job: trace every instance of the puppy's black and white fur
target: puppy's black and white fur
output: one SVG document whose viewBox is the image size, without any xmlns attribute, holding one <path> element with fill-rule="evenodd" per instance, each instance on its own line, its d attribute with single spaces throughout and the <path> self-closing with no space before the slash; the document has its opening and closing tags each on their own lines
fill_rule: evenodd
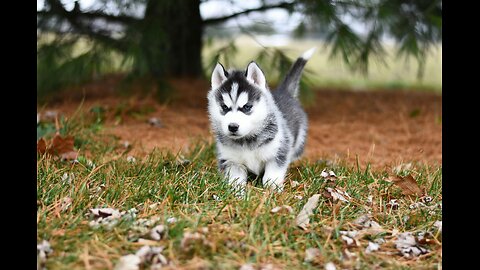
<svg viewBox="0 0 480 270">
<path fill-rule="evenodd" d="M 306 114 L 302 108 L 298 99 L 299 83 L 303 69 L 308 59 L 313 55 L 316 48 L 312 48 L 297 59 L 282 82 L 275 91 L 270 91 L 263 72 L 254 61 L 247 66 L 246 71 L 234 70 L 226 71 L 222 65 L 218 63 L 213 72 L 211 79 L 211 89 L 208 94 L 208 109 L 212 129 L 216 137 L 217 155 L 219 168 L 225 175 L 229 182 L 242 195 L 247 182 L 247 176 L 249 171 L 257 175 L 263 174 L 262 180 L 264 187 L 269 187 L 279 191 L 283 190 L 284 180 L 289 164 L 300 157 L 304 150 L 308 125 Z"/>
</svg>

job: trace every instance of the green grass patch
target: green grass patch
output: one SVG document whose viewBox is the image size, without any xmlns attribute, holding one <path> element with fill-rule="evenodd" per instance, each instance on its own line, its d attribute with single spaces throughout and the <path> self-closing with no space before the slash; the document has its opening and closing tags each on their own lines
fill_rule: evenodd
<svg viewBox="0 0 480 270">
<path fill-rule="evenodd" d="M 139 157 L 133 162 L 127 158 L 129 154 L 119 142 L 98 132 L 98 111 L 94 110 L 89 117 L 79 114 L 61 123 L 65 133 L 81 140 L 76 146 L 82 156 L 74 163 L 39 155 L 37 161 L 37 242 L 48 240 L 54 251 L 48 255 L 45 266 L 49 269 L 112 269 L 122 256 L 134 253 L 144 245 L 137 240 L 142 237 L 133 228 L 140 219 L 157 219 L 156 224 L 164 224 L 169 232 L 159 241 L 150 240 L 149 245 L 165 247 L 162 253 L 171 265 L 166 269 L 238 269 L 247 262 L 256 265 L 271 264 L 282 269 L 316 269 L 331 261 L 340 269 L 348 268 L 369 269 L 377 268 L 394 269 L 428 269 L 440 267 L 442 261 L 441 250 L 441 234 L 435 233 L 433 224 L 442 218 L 441 207 L 435 207 L 442 202 L 442 168 L 422 165 L 414 166 L 401 174 L 411 174 L 432 199 L 425 207 L 411 208 L 412 204 L 421 201 L 418 197 L 405 197 L 397 187 L 385 180 L 391 171 L 373 171 L 368 167 L 345 164 L 336 164 L 326 167 L 325 163 L 303 160 L 291 165 L 285 191 L 280 194 L 269 192 L 255 185 L 249 185 L 245 200 L 236 198 L 217 170 L 214 145 L 199 141 L 185 156 L 156 150 L 144 157 Z M 404 258 L 394 246 L 395 233 L 408 232 L 432 232 L 433 236 L 424 246 L 429 249 L 428 253 L 412 259 Z M 360 246 L 349 247 L 341 237 L 340 231 L 354 229 L 350 223 L 363 214 L 369 214 L 383 228 L 383 232 L 376 235 L 367 235 L 359 240 Z M 134 208 L 138 211 L 131 219 L 123 219 L 111 228 L 93 228 L 89 224 L 93 219 L 88 209 L 108 207 L 124 211 Z M 337 176 L 336 186 L 346 191 L 351 197 L 350 202 L 335 202 L 323 195 L 328 183 L 320 174 L 324 169 L 333 170 Z M 322 194 L 318 206 L 311 217 L 309 231 L 303 231 L 295 226 L 295 218 L 311 195 Z M 322 252 L 319 261 L 303 262 L 307 248 L 318 248 Z M 382 237 L 386 241 L 377 252 L 365 253 L 368 242 Z M 293 213 L 271 213 L 271 208 L 287 204 L 293 208 Z M 185 242 L 186 234 L 195 232 L 202 237 L 200 241 Z M 388 205 L 391 199 L 397 199 L 398 208 L 394 209 Z M 347 258 L 345 250 L 356 255 Z M 298 181 L 299 185 L 291 185 L 289 181 Z M 169 218 L 175 218 L 177 222 L 169 223 Z"/>
</svg>

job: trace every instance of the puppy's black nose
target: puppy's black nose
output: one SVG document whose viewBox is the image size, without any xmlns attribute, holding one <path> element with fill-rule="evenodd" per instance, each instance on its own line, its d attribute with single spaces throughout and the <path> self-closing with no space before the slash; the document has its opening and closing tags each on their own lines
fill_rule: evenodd
<svg viewBox="0 0 480 270">
<path fill-rule="evenodd" d="M 235 132 L 238 131 L 239 125 L 235 123 L 230 123 L 228 126 L 228 130 L 231 132 Z"/>
</svg>

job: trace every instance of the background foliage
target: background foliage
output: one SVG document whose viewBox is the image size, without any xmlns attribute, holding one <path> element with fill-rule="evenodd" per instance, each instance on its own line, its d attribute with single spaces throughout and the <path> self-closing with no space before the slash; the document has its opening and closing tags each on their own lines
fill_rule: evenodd
<svg viewBox="0 0 480 270">
<path fill-rule="evenodd" d="M 285 74 L 294 58 L 287 55 L 283 48 L 265 46 L 256 38 L 260 35 L 273 35 L 281 31 L 274 26 L 279 22 L 262 15 L 271 10 L 284 10 L 292 17 L 301 17 L 294 29 L 285 33 L 296 39 L 303 38 L 315 39 L 324 44 L 330 59 L 340 59 L 351 72 L 368 76 L 373 61 L 388 68 L 387 57 L 389 53 L 384 42 L 386 38 L 395 42 L 392 51 L 397 59 L 414 59 L 417 63 L 417 79 L 423 79 L 428 53 L 442 41 L 442 2 L 437 0 L 342 0 L 314 1 L 310 0 L 292 1 L 257 1 L 256 6 L 248 6 L 242 1 L 216 1 L 220 5 L 229 6 L 233 12 L 215 17 L 201 17 L 200 7 L 213 1 L 189 1 L 185 3 L 171 0 L 161 1 L 137 0 L 98 0 L 87 6 L 83 1 L 70 2 L 57 0 L 46 0 L 38 5 L 37 18 L 38 39 L 37 46 L 37 95 L 42 96 L 65 86 L 79 84 L 110 72 L 125 72 L 134 77 L 153 78 L 154 83 L 161 83 L 163 79 L 171 77 L 201 77 L 209 74 L 214 63 L 221 61 L 228 66 L 232 63 L 231 59 L 240 51 L 234 40 L 240 35 L 246 35 L 257 41 L 260 51 L 255 59 L 274 72 L 274 79 Z M 213 46 L 218 39 L 227 40 L 226 44 L 205 60 L 204 52 L 206 47 Z M 303 80 L 303 93 L 308 93 L 305 87 L 309 83 Z"/>
</svg>

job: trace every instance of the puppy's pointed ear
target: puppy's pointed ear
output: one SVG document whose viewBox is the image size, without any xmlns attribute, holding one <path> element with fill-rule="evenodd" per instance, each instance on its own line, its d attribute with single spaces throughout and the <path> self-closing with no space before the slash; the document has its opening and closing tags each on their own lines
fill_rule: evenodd
<svg viewBox="0 0 480 270">
<path fill-rule="evenodd" d="M 246 72 L 246 77 L 248 81 L 264 89 L 268 88 L 267 87 L 266 84 L 266 80 L 265 76 L 263 72 L 256 63 L 252 61 L 247 67 Z"/>
<path fill-rule="evenodd" d="M 224 68 L 220 63 L 217 63 L 211 77 L 211 85 L 212 89 L 216 89 L 217 88 L 226 80 L 227 80 L 227 73 Z"/>
</svg>

